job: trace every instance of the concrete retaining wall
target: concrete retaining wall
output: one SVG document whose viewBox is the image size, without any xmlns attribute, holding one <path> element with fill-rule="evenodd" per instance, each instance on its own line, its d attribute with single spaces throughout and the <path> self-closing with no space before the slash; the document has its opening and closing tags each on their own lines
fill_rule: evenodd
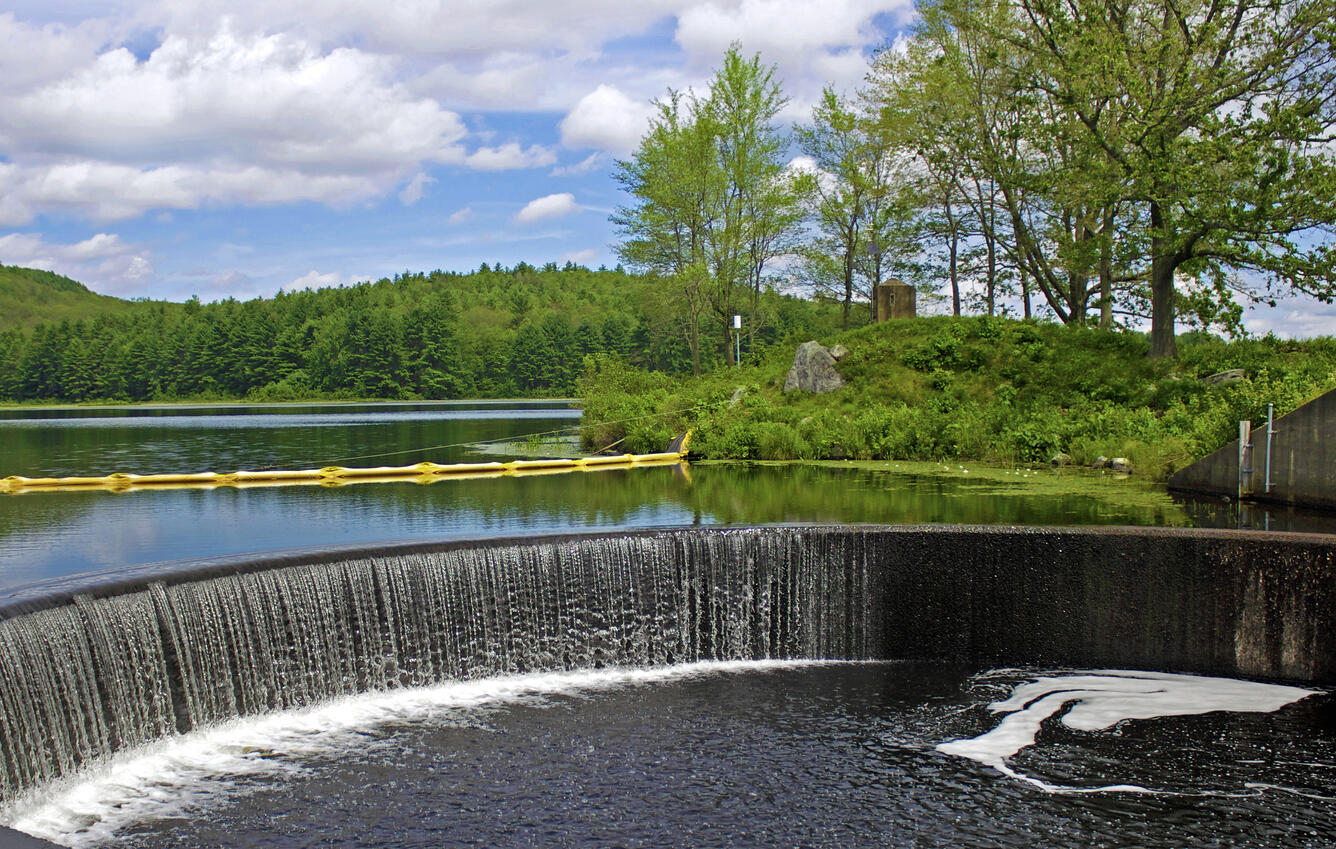
<svg viewBox="0 0 1336 849">
<path fill-rule="evenodd" d="M 1244 497 L 1256 500 L 1330 509 L 1336 509 L 1336 389 L 1311 401 L 1275 421 L 1271 453 L 1270 491 L 1266 492 L 1266 422 L 1255 423 L 1252 433 L 1253 448 L 1244 463 L 1252 470 L 1243 478 Z M 1167 485 L 1175 490 L 1236 497 L 1239 489 L 1239 444 L 1236 438 L 1221 449 L 1171 476 Z"/>
</svg>

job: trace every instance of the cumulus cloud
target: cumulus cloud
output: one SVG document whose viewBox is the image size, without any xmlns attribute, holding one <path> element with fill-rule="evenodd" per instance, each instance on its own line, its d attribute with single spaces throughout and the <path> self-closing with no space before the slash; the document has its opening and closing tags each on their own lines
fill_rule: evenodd
<svg viewBox="0 0 1336 849">
<path fill-rule="evenodd" d="M 448 223 L 453 224 L 461 224 L 473 218 L 475 214 L 471 207 L 464 207 L 451 214 L 447 219 Z"/>
<path fill-rule="evenodd" d="M 38 85 L 49 84 L 67 76 L 71 70 L 90 63 L 109 36 L 110 28 L 105 22 L 94 20 L 72 27 L 53 24 L 38 26 L 18 20 L 12 12 L 0 13 L 0 93 L 21 92 Z"/>
<path fill-rule="evenodd" d="M 416 204 L 424 195 L 426 186 L 437 181 L 423 172 L 418 172 L 405 188 L 398 195 L 400 201 L 405 205 L 410 206 Z"/>
<path fill-rule="evenodd" d="M 1336 334 L 1336 304 L 1322 303 L 1305 295 L 1279 299 L 1275 307 L 1259 304 L 1248 307 L 1245 322 L 1251 332 L 1262 335 L 1270 333 L 1289 338 L 1309 338 Z"/>
<path fill-rule="evenodd" d="M 335 272 L 321 273 L 313 269 L 303 275 L 293 280 L 284 288 L 289 291 L 307 289 L 314 289 L 335 287 L 343 285 L 348 282 L 341 273 Z"/>
<path fill-rule="evenodd" d="M 0 164 L 0 226 L 22 226 L 43 213 L 62 212 L 107 221 L 137 216 L 150 209 L 191 209 L 206 204 L 282 204 L 312 201 L 341 207 L 380 197 L 400 187 L 403 203 L 417 202 L 432 179 L 423 167 L 434 162 L 490 171 L 551 166 L 557 158 L 546 146 L 515 142 L 467 151 L 467 129 L 456 113 L 408 88 L 395 60 L 350 47 L 327 49 L 289 33 L 247 35 L 227 26 L 208 35 L 170 35 L 143 61 L 124 48 L 112 48 L 73 65 L 63 80 L 33 72 L 28 89 L 15 91 L 0 82 L 0 113 L 7 115 L 0 131 Z M 9 16 L 0 16 L 0 44 L 19 27 Z"/>
<path fill-rule="evenodd" d="M 112 49 L 59 83 L 39 87 L 5 104 L 11 123 L 27 128 L 13 146 L 123 162 L 157 161 L 164 155 L 192 159 L 224 157 L 288 166 L 320 165 L 367 172 L 427 160 L 457 159 L 465 129 L 458 116 L 431 100 L 414 96 L 394 78 L 392 62 L 353 48 L 337 48 L 324 54 L 316 46 L 286 33 L 244 38 L 225 28 L 205 40 L 171 35 L 143 62 L 124 48 Z"/>
<path fill-rule="evenodd" d="M 515 223 L 526 224 L 543 220 L 562 217 L 579 211 L 581 207 L 576 203 L 572 193 L 557 193 L 538 198 L 525 205 L 515 217 Z"/>
<path fill-rule="evenodd" d="M 104 221 L 132 218 L 152 208 L 194 209 L 208 202 L 269 205 L 308 201 L 341 206 L 383 195 L 393 178 L 389 175 L 311 173 L 295 168 L 274 169 L 257 166 L 221 166 L 169 165 L 153 169 L 91 160 L 0 171 L 0 227 L 26 224 L 39 212 L 69 212 Z"/>
<path fill-rule="evenodd" d="M 559 263 L 571 262 L 580 265 L 587 265 L 593 261 L 597 256 L 597 251 L 593 249 L 585 249 L 564 254 L 558 260 Z"/>
<path fill-rule="evenodd" d="M 602 84 L 581 98 L 559 124 L 563 146 L 571 148 L 595 148 L 618 155 L 626 155 L 635 150 L 647 130 L 655 109 L 650 102 L 638 103 L 614 86 Z"/>
<path fill-rule="evenodd" d="M 465 162 L 469 167 L 479 170 L 491 171 L 512 170 L 542 167 L 553 164 L 556 160 L 555 154 L 549 149 L 540 145 L 531 145 L 527 148 L 522 148 L 516 141 L 496 147 L 481 147 L 466 157 Z"/>
<path fill-rule="evenodd" d="M 37 233 L 11 233 L 0 237 L 0 263 L 48 270 L 76 279 L 94 290 L 107 294 L 124 294 L 134 290 L 154 272 L 150 251 L 145 247 L 125 242 L 116 234 L 100 233 L 74 244 L 49 244 Z"/>
<path fill-rule="evenodd" d="M 833 85 L 838 91 L 859 86 L 867 70 L 867 52 L 885 45 L 886 37 L 879 24 L 883 16 L 904 24 L 913 16 L 913 0 L 827 0 L 818 4 L 805 0 L 709 0 L 693 3 L 678 15 L 675 39 L 697 65 L 716 65 L 731 43 L 738 42 L 745 54 L 759 53 L 764 62 L 776 64 L 787 94 L 793 99 L 783 118 L 804 119 L 823 85 Z"/>
<path fill-rule="evenodd" d="M 579 162 L 569 165 L 555 168 L 548 174 L 552 176 L 577 176 L 587 174 L 604 167 L 607 157 L 601 152 L 595 152 Z"/>
<path fill-rule="evenodd" d="M 682 5 L 681 0 L 639 0 L 634 4 L 618 0 L 564 0 L 560 3 L 534 3 L 530 0 L 489 0 L 485 2 L 459 2 L 455 0 L 417 0 L 411 3 L 377 3 L 352 0 L 165 0 L 165 11 L 171 27 L 182 30 L 206 30 L 224 16 L 248 30 L 298 29 L 332 44 L 355 39 L 380 52 L 426 57 L 486 57 L 515 52 L 572 52 L 591 55 L 605 39 L 629 32 L 639 32 Z"/>
</svg>

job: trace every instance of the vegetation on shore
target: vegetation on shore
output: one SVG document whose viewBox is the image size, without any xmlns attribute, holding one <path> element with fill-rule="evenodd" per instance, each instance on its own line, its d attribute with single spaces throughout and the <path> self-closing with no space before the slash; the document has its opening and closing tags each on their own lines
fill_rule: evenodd
<svg viewBox="0 0 1336 849">
<path fill-rule="evenodd" d="M 0 330 L 0 402 L 21 402 L 420 399 L 571 396 L 586 355 L 615 356 L 637 367 L 675 375 L 691 370 L 694 358 L 678 328 L 680 306 L 665 299 L 655 277 L 572 265 L 537 268 L 521 263 L 512 268 L 483 266 L 470 273 L 410 273 L 356 286 L 279 293 L 275 298 L 200 302 L 127 301 L 95 295 L 76 282 L 47 272 L 0 267 L 0 299 L 32 323 Z M 759 294 L 754 344 L 762 346 L 793 335 L 826 333 L 839 324 L 836 304 L 783 296 L 768 290 Z M 723 330 L 710 329 L 702 362 L 709 367 L 723 360 Z"/>
<path fill-rule="evenodd" d="M 977 460 L 1011 465 L 1045 463 L 1061 451 L 1082 465 L 1101 457 L 1127 457 L 1139 474 L 1158 478 L 1216 449 L 1236 436 L 1239 419 L 1264 420 L 1269 402 L 1280 416 L 1336 384 L 1336 337 L 1293 342 L 1269 337 L 1228 342 L 1204 333 L 1184 334 L 1177 360 L 1147 358 L 1147 335 L 997 318 L 944 316 L 890 321 L 822 338 L 828 344 L 843 344 L 850 352 L 836 365 L 847 385 L 828 395 L 782 392 L 794 349 L 778 347 L 737 369 L 719 369 L 696 379 L 685 379 L 647 372 L 613 357 L 591 356 L 581 381 L 587 449 L 615 444 L 632 452 L 660 450 L 673 434 L 693 428 L 692 452 L 704 458 L 756 460 L 810 459 Z M 1244 369 L 1245 379 L 1209 386 L 1202 378 L 1230 369 Z"/>
</svg>

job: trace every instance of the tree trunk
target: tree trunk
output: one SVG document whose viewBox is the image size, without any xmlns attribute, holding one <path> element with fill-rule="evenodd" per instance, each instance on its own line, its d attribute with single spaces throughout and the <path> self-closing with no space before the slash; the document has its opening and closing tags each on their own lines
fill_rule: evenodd
<svg viewBox="0 0 1336 849">
<path fill-rule="evenodd" d="M 852 249 L 846 251 L 843 272 L 844 282 L 843 317 L 843 329 L 848 331 L 853 288 L 853 271 L 854 257 Z"/>
<path fill-rule="evenodd" d="M 1101 239 L 1101 252 L 1099 272 L 1100 300 L 1100 311 L 1099 328 L 1105 330 L 1111 330 L 1113 323 L 1113 280 L 1112 263 L 1114 211 L 1110 208 L 1105 210 Z"/>
<path fill-rule="evenodd" d="M 1173 257 L 1161 254 L 1153 247 L 1151 276 L 1152 302 L 1150 358 L 1173 358 L 1177 356 L 1174 330 L 1175 314 L 1175 303 L 1174 275 L 1176 268 Z M 1153 245 L 1161 241 L 1160 236 L 1152 240 Z"/>
<path fill-rule="evenodd" d="M 945 209 L 948 225 L 949 277 L 952 294 L 953 316 L 961 316 L 961 309 L 958 272 L 958 247 L 959 237 L 956 222 L 950 202 L 946 202 Z"/>
<path fill-rule="evenodd" d="M 1172 244 L 1163 233 L 1164 220 L 1158 203 L 1151 203 L 1150 208 L 1151 227 L 1154 234 L 1151 241 L 1151 301 L 1152 308 L 1150 358 L 1174 358 L 1177 354 L 1174 335 L 1175 305 L 1174 275 L 1178 264 L 1177 258 L 1172 252 Z"/>
<path fill-rule="evenodd" d="M 1023 266 L 1018 266 L 1018 272 L 1021 286 L 1023 302 L 1023 318 L 1028 319 L 1032 318 L 1030 292 L 1027 274 Z"/>
<path fill-rule="evenodd" d="M 991 316 L 995 315 L 996 306 L 997 267 L 995 239 L 990 230 L 985 236 L 987 256 L 986 302 L 987 306 L 987 314 Z"/>
</svg>

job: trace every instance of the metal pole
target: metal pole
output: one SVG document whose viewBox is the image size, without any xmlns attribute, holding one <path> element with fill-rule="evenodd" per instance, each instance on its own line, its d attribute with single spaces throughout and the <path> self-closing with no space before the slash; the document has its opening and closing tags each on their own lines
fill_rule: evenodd
<svg viewBox="0 0 1336 849">
<path fill-rule="evenodd" d="M 742 316 L 736 313 L 733 317 L 733 326 L 735 334 L 735 367 L 740 369 L 740 348 L 741 326 Z"/>
<path fill-rule="evenodd" d="M 1246 420 L 1240 420 L 1239 425 L 1238 470 L 1238 485 L 1237 496 L 1241 501 L 1244 490 L 1245 475 L 1253 471 L 1245 465 L 1248 450 L 1251 446 L 1250 440 L 1251 430 L 1251 422 Z"/>
<path fill-rule="evenodd" d="M 1272 441 L 1274 418 L 1274 404 L 1269 402 L 1268 409 L 1265 472 L 1265 480 L 1264 493 L 1270 493 L 1271 489 L 1271 471 L 1272 449 Z"/>
</svg>

